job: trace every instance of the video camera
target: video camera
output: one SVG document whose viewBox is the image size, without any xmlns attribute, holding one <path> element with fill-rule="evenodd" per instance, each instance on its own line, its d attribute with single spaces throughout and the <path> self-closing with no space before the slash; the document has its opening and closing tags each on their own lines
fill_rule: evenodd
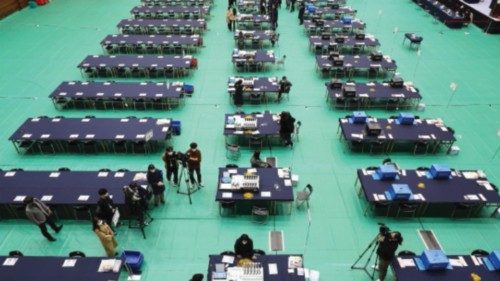
<svg viewBox="0 0 500 281">
<path fill-rule="evenodd" d="M 379 234 L 383 236 L 387 235 L 386 234 L 390 233 L 390 231 L 391 231 L 389 227 L 382 223 L 377 223 L 380 225 L 379 230 Z"/>
<path fill-rule="evenodd" d="M 176 157 L 179 164 L 181 164 L 185 169 L 187 166 L 187 162 L 188 158 L 187 154 L 179 151 L 179 152 L 176 153 Z"/>
</svg>

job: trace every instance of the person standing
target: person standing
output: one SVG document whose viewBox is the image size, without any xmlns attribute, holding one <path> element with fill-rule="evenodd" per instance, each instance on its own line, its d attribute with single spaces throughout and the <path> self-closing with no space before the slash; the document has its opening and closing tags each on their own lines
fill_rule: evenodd
<svg viewBox="0 0 500 281">
<path fill-rule="evenodd" d="M 379 280 L 384 281 L 387 273 L 388 268 L 392 261 L 395 256 L 395 253 L 399 245 L 402 245 L 403 239 L 400 233 L 396 231 L 392 232 L 385 231 L 380 233 L 378 237 L 379 245 L 377 251 L 378 259 L 378 264 Z"/>
<path fill-rule="evenodd" d="M 253 256 L 253 241 L 249 237 L 247 234 L 243 234 L 235 241 L 234 250 L 236 257 L 240 258 L 244 258 L 251 259 Z"/>
<path fill-rule="evenodd" d="M 173 180 L 173 186 L 176 187 L 178 186 L 178 158 L 176 153 L 173 149 L 173 147 L 169 146 L 162 157 L 162 159 L 164 162 L 166 170 L 166 177 L 169 182 L 172 183 L 172 178 Z"/>
<path fill-rule="evenodd" d="M 244 80 L 240 79 L 234 84 L 235 90 L 235 91 L 233 95 L 233 102 L 234 104 L 237 108 L 236 112 L 240 112 L 242 106 L 244 102 L 243 99 L 243 81 Z"/>
<path fill-rule="evenodd" d="M 186 152 L 188 168 L 189 175 L 191 184 L 195 185 L 196 181 L 197 183 L 199 187 L 203 187 L 201 173 L 200 169 L 202 157 L 200 150 L 197 149 L 197 143 L 194 142 L 190 144 L 190 149 Z M 194 178 L 194 172 L 196 172 L 197 178 L 197 182 Z"/>
<path fill-rule="evenodd" d="M 291 2 L 290 12 L 294 12 L 295 10 L 296 0 L 290 0 Z"/>
<path fill-rule="evenodd" d="M 305 6 L 304 2 L 302 2 L 299 4 L 298 17 L 299 21 L 299 25 L 303 25 L 304 20 Z"/>
<path fill-rule="evenodd" d="M 229 31 L 234 31 L 235 29 L 236 11 L 236 9 L 234 8 L 228 7 L 226 14 L 226 20 Z"/>
<path fill-rule="evenodd" d="M 289 112 L 283 111 L 280 115 L 280 128 L 279 132 L 281 137 L 285 143 L 286 147 L 287 146 L 293 147 L 293 143 L 291 139 L 291 135 L 294 131 L 295 127 L 294 122 L 295 124 L 295 119 L 293 118 Z"/>
<path fill-rule="evenodd" d="M 153 191 L 154 203 L 155 206 L 157 206 L 161 203 L 162 204 L 166 203 L 165 202 L 164 196 L 165 186 L 163 182 L 163 176 L 161 171 L 157 169 L 156 168 L 153 164 L 148 165 L 147 180 Z"/>
<path fill-rule="evenodd" d="M 53 213 L 48 206 L 38 199 L 28 196 L 23 201 L 26 206 L 25 209 L 26 216 L 34 223 L 39 227 L 43 235 L 47 239 L 52 242 L 57 240 L 48 232 L 46 224 L 47 224 L 58 234 L 63 227 L 63 225 L 57 226 L 53 219 Z"/>
<path fill-rule="evenodd" d="M 281 80 L 279 82 L 279 88 L 278 97 L 278 101 L 281 101 L 282 95 L 284 93 L 288 94 L 290 91 L 292 85 L 290 81 L 289 80 L 288 81 L 286 76 L 283 76 Z"/>
<path fill-rule="evenodd" d="M 101 218 L 113 229 L 112 226 L 112 222 L 114 214 L 116 210 L 116 208 L 113 201 L 108 192 L 106 188 L 102 188 L 100 189 L 99 189 L 98 193 L 100 197 L 97 203 L 97 207 L 96 214 Z"/>
<path fill-rule="evenodd" d="M 117 245 L 117 241 L 116 241 L 114 233 L 110 226 L 102 219 L 94 215 L 92 222 L 92 227 L 94 232 L 95 232 L 104 248 L 108 257 L 113 257 L 117 255 L 116 249 Z"/>
</svg>

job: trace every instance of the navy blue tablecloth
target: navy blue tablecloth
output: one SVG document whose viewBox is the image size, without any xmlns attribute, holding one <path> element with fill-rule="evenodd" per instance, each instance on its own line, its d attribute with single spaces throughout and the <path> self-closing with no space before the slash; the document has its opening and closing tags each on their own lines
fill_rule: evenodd
<svg viewBox="0 0 500 281">
<path fill-rule="evenodd" d="M 121 272 L 121 270 L 117 272 L 97 272 L 102 259 L 109 259 L 104 257 L 94 257 L 78 258 L 74 267 L 62 267 L 63 263 L 69 257 L 47 257 L 41 256 L 19 257 L 14 266 L 1 266 L 8 257 L 2 256 L 0 259 L 0 280 L 7 281 L 13 280 L 20 281 L 62 280 L 81 281 L 107 281 L 118 280 Z"/>
<path fill-rule="evenodd" d="M 428 9 L 430 14 L 438 18 L 442 22 L 446 25 L 451 28 L 459 28 L 463 26 L 465 21 L 464 16 L 455 11 L 452 10 L 444 5 L 440 2 L 436 0 L 412 0 L 423 7 Z"/>
<path fill-rule="evenodd" d="M 313 15 L 317 15 L 321 16 L 328 15 L 354 15 L 356 14 L 356 10 L 355 10 L 350 7 L 345 7 L 347 6 L 340 7 L 337 9 L 332 9 L 334 8 L 327 6 L 323 6 L 325 7 L 316 7 L 316 9 L 314 13 L 310 13 L 306 8 L 304 15 L 306 17 L 310 17 Z"/>
<path fill-rule="evenodd" d="M 409 267 L 401 268 L 396 258 L 392 263 L 392 267 L 394 270 L 395 276 L 398 281 L 459 281 L 472 280 L 470 276 L 471 273 L 476 273 L 481 277 L 481 281 L 496 281 L 500 280 L 500 271 L 492 272 L 489 271 L 482 265 L 475 266 L 472 259 L 469 255 L 462 255 L 468 266 L 464 267 L 454 267 L 450 270 L 436 271 L 421 271 L 414 267 Z M 458 258 L 461 256 L 456 256 L 448 256 L 448 258 Z M 408 259 L 412 257 L 402 257 Z"/>
<path fill-rule="evenodd" d="M 380 45 L 379 40 L 373 37 L 365 37 L 365 39 L 361 40 L 357 40 L 354 35 L 350 35 L 345 37 L 345 39 L 344 43 L 336 43 L 335 41 L 335 37 L 333 36 L 328 40 L 322 40 L 320 36 L 313 35 L 315 36 L 309 36 L 310 44 L 316 46 L 316 45 L 325 46 L 333 45 L 346 46 L 353 46 L 357 44 L 364 44 L 365 46 L 372 47 L 376 47 Z"/>
<path fill-rule="evenodd" d="M 101 45 L 105 46 L 114 44 L 119 45 L 136 45 L 143 44 L 160 45 L 179 44 L 183 46 L 190 46 L 199 45 L 201 37 L 198 35 L 140 35 L 118 34 L 112 34 L 114 35 L 109 35 L 101 41 Z"/>
<path fill-rule="evenodd" d="M 145 119 L 133 118 L 128 119 L 112 118 L 47 118 L 29 118 L 19 127 L 9 139 L 10 141 L 33 140 L 58 141 L 81 140 L 94 140 L 98 141 L 109 140 L 120 140 L 137 141 L 144 140 L 148 132 L 152 132 L 152 136 L 150 140 L 154 140 L 158 141 L 165 140 L 169 129 L 169 125 L 156 125 L 159 119 L 149 118 Z"/>
<path fill-rule="evenodd" d="M 151 99 L 166 98 L 180 98 L 182 93 L 182 86 L 169 83 L 133 82 L 84 82 L 80 81 L 63 82 L 48 96 L 53 99 L 58 98 L 69 98 L 74 99 L 78 98 L 89 99 L 133 98 Z"/>
<path fill-rule="evenodd" d="M 179 5 L 186 6 L 184 5 L 191 6 L 202 6 L 209 5 L 214 1 L 208 0 L 141 0 L 142 4 L 145 6 L 156 6 L 175 5 Z"/>
<path fill-rule="evenodd" d="M 252 22 L 256 23 L 269 22 L 270 19 L 268 15 L 263 15 L 257 14 L 259 15 L 249 14 L 238 14 L 237 17 L 236 21 L 239 22 Z"/>
<path fill-rule="evenodd" d="M 312 4 L 316 6 L 317 7 L 321 7 L 330 6 L 334 4 L 345 5 L 347 1 L 345 0 L 304 0 L 298 0 L 297 3 L 299 3 L 303 2 Z"/>
<path fill-rule="evenodd" d="M 351 67 L 355 69 L 367 69 L 371 67 L 379 64 L 381 68 L 385 70 L 393 70 L 397 68 L 396 63 L 392 60 L 389 61 L 387 58 L 384 58 L 380 61 L 372 61 L 369 55 L 343 55 L 343 66 L 339 66 L 338 68 L 344 67 Z M 316 55 L 316 61 L 318 68 L 324 68 L 328 69 L 333 68 L 337 68 L 336 66 L 333 66 L 333 62 L 329 60 L 329 56 L 325 55 Z"/>
<path fill-rule="evenodd" d="M 204 29 L 206 24 L 205 25 L 205 20 L 201 19 L 194 20 L 178 19 L 122 19 L 116 27 L 120 28 L 128 26 L 135 26 L 146 27 L 150 26 L 155 27 L 159 26 L 170 27 L 176 26 L 183 27 L 191 27 L 200 29 Z"/>
<path fill-rule="evenodd" d="M 293 186 L 285 186 L 284 180 L 289 178 L 280 178 L 277 171 L 277 168 L 256 168 L 256 175 L 259 175 L 260 179 L 260 185 L 259 192 L 254 192 L 254 197 L 251 199 L 243 199 L 243 192 L 227 190 L 221 190 L 218 188 L 215 201 L 222 201 L 226 200 L 237 201 L 294 201 L 293 192 Z M 219 186 L 224 172 L 232 169 L 230 168 L 219 168 L 218 185 Z M 233 168 L 237 170 L 237 174 L 242 175 L 250 168 Z M 232 198 L 223 198 L 222 194 L 226 192 L 232 193 Z M 270 197 L 262 197 L 260 192 L 269 192 L 271 193 Z"/>
<path fill-rule="evenodd" d="M 275 32 L 271 30 L 239 30 L 237 29 L 234 33 L 234 37 L 237 41 L 240 31 L 243 35 L 243 39 L 253 39 L 266 40 L 270 40 L 273 35 L 275 35 Z"/>
<path fill-rule="evenodd" d="M 23 203 L 14 201 L 17 196 L 32 196 L 40 199 L 44 196 L 53 196 L 51 200 L 45 202 L 52 205 L 96 204 L 99 199 L 98 190 L 105 187 L 113 198 L 114 203 L 122 206 L 125 202 L 123 187 L 133 181 L 136 174 L 141 172 L 132 171 L 128 172 L 117 172 L 77 171 L 63 171 L 59 172 L 49 171 L 11 171 L 13 172 L 2 171 L 0 174 L 0 204 L 4 204 Z M 89 195 L 88 200 L 84 201 L 78 200 L 81 195 Z"/>
<path fill-rule="evenodd" d="M 181 6 L 170 6 L 136 6 L 131 10 L 131 14 L 136 15 L 142 13 L 164 14 L 171 13 L 180 13 L 203 14 L 208 14 L 209 10 L 209 6 Z"/>
<path fill-rule="evenodd" d="M 422 98 L 418 91 L 412 86 L 404 86 L 401 88 L 393 88 L 387 83 L 371 82 L 373 83 L 354 83 L 356 91 L 356 97 L 360 98 L 379 99 L 401 98 L 402 99 L 420 99 Z M 329 98 L 332 99 L 342 97 L 342 89 L 330 89 L 330 83 L 327 83 L 326 86 Z M 344 82 L 343 87 L 347 84 Z"/>
<path fill-rule="evenodd" d="M 391 184 L 408 184 L 413 194 L 422 194 L 426 201 L 417 200 L 414 202 L 431 203 L 500 203 L 500 197 L 495 190 L 488 190 L 484 187 L 478 184 L 476 179 L 466 179 L 461 173 L 461 171 L 457 171 L 458 175 L 446 180 L 437 180 L 418 175 L 416 170 L 405 170 L 406 175 L 399 174 L 399 179 L 391 181 L 382 181 L 373 179 L 372 175 L 365 175 L 362 170 L 357 170 L 357 175 L 360 181 L 366 199 L 370 202 L 376 202 L 374 194 L 382 194 L 389 189 Z M 467 200 L 464 196 L 471 194 L 481 194 L 485 197 L 486 201 L 481 200 Z M 424 188 L 418 188 L 419 183 L 424 183 Z"/>
<path fill-rule="evenodd" d="M 225 127 L 228 123 L 228 116 L 239 116 L 243 117 L 247 115 L 233 114 L 226 114 L 224 124 L 225 124 L 224 131 L 224 136 L 232 135 L 255 136 L 274 136 L 279 135 L 279 130 L 280 128 L 279 121 L 274 121 L 271 113 L 266 112 L 259 116 L 255 114 L 249 114 L 257 119 L 257 128 L 259 131 L 259 133 L 254 135 L 236 134 L 236 129 L 229 129 Z"/>
<path fill-rule="evenodd" d="M 366 135 L 365 130 L 366 124 L 354 124 L 343 118 L 344 119 L 340 119 L 340 126 L 343 136 L 348 140 L 368 140 L 403 141 L 420 141 L 424 140 L 431 141 L 454 141 L 455 139 L 454 134 L 444 126 L 439 126 L 435 124 L 429 124 L 430 121 L 426 120 L 415 121 L 421 122 L 413 125 L 401 125 L 396 123 L 396 119 L 391 119 L 377 118 L 376 121 L 381 127 L 382 131 L 380 136 L 370 136 Z M 352 136 L 352 134 L 362 134 L 363 138 Z M 371 122 L 376 122 L 372 118 Z M 379 137 L 381 136 L 385 136 L 385 138 Z"/>
<path fill-rule="evenodd" d="M 271 92 L 279 92 L 279 85 L 278 81 L 279 81 L 278 77 L 231 77 L 228 83 L 228 91 L 233 94 L 235 90 L 234 87 L 234 83 L 240 79 L 248 80 L 249 79 L 253 79 L 252 83 L 252 87 L 244 87 L 244 92 L 248 92 L 252 93 L 253 92 L 257 93 L 266 92 L 266 93 Z"/>
<path fill-rule="evenodd" d="M 248 53 L 252 53 L 255 55 L 251 56 L 251 58 L 247 57 L 238 50 L 237 50 L 233 52 L 232 57 L 232 61 L 235 62 L 251 62 L 270 63 L 274 63 L 275 61 L 275 57 L 273 52 L 271 51 L 262 50 L 244 51 L 244 52 Z"/>
<path fill-rule="evenodd" d="M 88 55 L 78 66 L 79 68 L 100 67 L 120 68 L 127 67 L 131 68 L 135 67 L 140 68 L 145 68 L 152 67 L 163 68 L 169 66 L 176 68 L 184 68 L 188 69 L 191 68 L 191 62 L 192 56 L 170 55 L 95 55 Z"/>
<path fill-rule="evenodd" d="M 362 21 L 358 19 L 351 21 L 351 24 L 345 24 L 340 20 L 324 20 L 324 28 L 328 28 L 330 29 L 334 28 L 336 29 L 340 29 L 346 26 L 350 26 L 354 29 L 358 29 L 361 30 L 365 28 L 365 23 Z M 306 29 L 310 29 L 317 28 L 316 24 L 311 20 L 304 20 L 304 26 Z"/>
<path fill-rule="evenodd" d="M 288 257 L 291 255 L 265 255 L 261 256 L 256 256 L 254 262 L 258 262 L 262 264 L 264 271 L 264 281 L 305 281 L 305 277 L 297 275 L 297 271 L 295 268 L 294 273 L 288 273 Z M 215 270 L 215 264 L 222 262 L 222 255 L 209 255 L 209 262 L 207 278 L 208 281 L 212 281 L 212 274 Z M 274 275 L 270 275 L 268 265 L 273 263 L 277 265 L 278 274 Z M 301 256 L 300 254 L 295 256 Z M 233 264 L 228 266 L 234 266 Z"/>
</svg>

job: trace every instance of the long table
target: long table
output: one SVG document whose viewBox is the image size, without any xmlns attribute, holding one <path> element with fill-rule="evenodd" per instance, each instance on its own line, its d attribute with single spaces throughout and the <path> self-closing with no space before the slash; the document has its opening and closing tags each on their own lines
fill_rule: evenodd
<svg viewBox="0 0 500 281">
<path fill-rule="evenodd" d="M 71 258 L 65 257 L 31 256 L 17 257 L 17 260 L 13 266 L 3 265 L 9 257 L 5 256 L 0 256 L 0 280 L 10 280 L 29 281 L 50 280 L 95 281 L 103 281 L 118 280 L 122 270 L 106 272 L 98 272 L 101 261 L 109 259 L 104 257 L 88 257 L 73 259 L 77 262 L 71 267 L 63 267 L 64 262 Z"/>
<path fill-rule="evenodd" d="M 213 0 L 141 0 L 142 4 L 145 6 L 155 6 L 176 5 L 195 6 L 202 6 L 211 5 L 213 2 Z"/>
<path fill-rule="evenodd" d="M 100 109 L 168 109 L 180 105 L 185 92 L 183 88 L 183 83 L 178 82 L 172 83 L 132 82 L 97 82 L 67 81 L 61 83 L 49 96 L 57 109 L 83 108 Z"/>
<path fill-rule="evenodd" d="M 265 44 L 273 46 L 277 42 L 279 38 L 279 34 L 272 30 L 236 30 L 234 34 L 234 38 L 238 49 L 243 49 L 247 46 L 250 46 L 251 48 L 258 49 L 264 46 Z"/>
<path fill-rule="evenodd" d="M 324 6 L 322 7 L 316 7 L 315 12 L 309 12 L 306 7 L 305 11 L 304 16 L 305 19 L 309 19 L 313 17 L 319 17 L 325 19 L 329 19 L 338 18 L 341 16 L 350 16 L 354 17 L 356 15 L 357 11 L 347 6 L 342 6 L 338 8 L 335 8 L 335 9 L 330 6 Z"/>
<path fill-rule="evenodd" d="M 309 37 L 310 49 L 317 54 L 326 54 L 332 51 L 353 51 L 356 49 L 361 53 L 367 51 L 371 51 L 377 48 L 380 44 L 378 40 L 374 36 L 370 35 L 366 35 L 364 39 L 360 40 L 356 39 L 354 35 L 344 36 L 344 42 L 338 44 L 335 40 L 336 36 L 330 36 L 330 39 L 326 40 L 322 39 L 320 35 L 314 35 Z"/>
<path fill-rule="evenodd" d="M 101 45 L 106 52 L 110 53 L 156 53 L 165 54 L 186 52 L 190 53 L 195 51 L 203 45 L 203 41 L 201 36 L 197 34 L 193 35 L 138 35 L 116 34 L 106 36 L 101 42 Z"/>
<path fill-rule="evenodd" d="M 379 143 L 383 146 L 385 151 L 389 153 L 393 151 L 396 145 L 413 144 L 421 142 L 427 144 L 431 152 L 436 152 L 441 145 L 447 146 L 447 152 L 455 141 L 454 132 L 444 125 L 441 120 L 433 119 L 416 119 L 414 125 L 402 125 L 398 123 L 397 119 L 373 118 L 368 118 L 367 121 L 373 123 L 379 123 L 381 130 L 381 134 L 377 136 L 373 136 L 367 135 L 365 130 L 366 124 L 359 124 L 353 123 L 351 118 L 339 118 L 339 127 L 341 131 L 341 136 L 348 142 L 350 147 L 352 143 L 361 143 L 362 146 L 375 143 Z"/>
<path fill-rule="evenodd" d="M 236 19 L 237 27 L 240 29 L 258 30 L 269 29 L 270 27 L 270 18 L 268 15 L 250 14 L 239 14 Z"/>
<path fill-rule="evenodd" d="M 206 23 L 204 19 L 191 20 L 189 19 L 122 19 L 117 26 L 122 33 L 127 34 L 159 34 L 163 35 L 170 34 L 184 34 L 186 35 L 199 34 L 203 33 L 206 28 Z"/>
<path fill-rule="evenodd" d="M 114 146 L 117 142 L 134 144 L 141 143 L 145 146 L 149 144 L 145 152 L 160 148 L 164 143 L 169 135 L 170 123 L 171 119 L 142 118 L 144 119 L 134 118 L 53 118 L 44 117 L 40 118 L 28 118 L 9 138 L 13 143 L 19 154 L 23 151 L 27 152 L 34 147 L 38 145 L 43 146 L 47 145 L 49 152 L 54 153 L 59 151 L 64 152 L 68 152 L 68 143 L 94 144 L 95 153 L 113 151 Z"/>
<path fill-rule="evenodd" d="M 319 20 L 315 21 L 311 20 L 304 20 L 304 25 L 306 32 L 310 35 L 315 35 L 313 34 L 319 35 L 325 32 L 332 33 L 338 33 L 349 34 L 360 33 L 365 29 L 366 25 L 364 22 L 358 19 L 353 19 L 350 24 L 345 24 L 340 20 Z M 322 24 L 318 24 L 319 21 Z"/>
<path fill-rule="evenodd" d="M 130 11 L 134 18 L 138 19 L 142 18 L 147 19 L 174 19 L 178 18 L 189 19 L 197 19 L 209 16 L 210 6 L 136 6 Z"/>
<path fill-rule="evenodd" d="M 96 205 L 99 199 L 98 190 L 104 186 L 112 197 L 115 204 L 120 207 L 124 207 L 125 203 L 125 199 L 123 191 L 123 187 L 127 185 L 132 181 L 145 182 L 145 172 L 131 171 L 118 172 L 116 171 L 105 172 L 93 171 L 0 171 L 0 204 L 3 218 L 8 217 L 16 217 L 15 210 L 11 207 L 23 204 L 22 200 L 27 196 L 32 196 L 41 200 L 51 206 L 57 206 L 58 218 L 66 218 L 73 217 L 71 207 L 75 205 Z"/>
<path fill-rule="evenodd" d="M 332 88 L 332 82 L 327 83 L 325 83 L 327 100 L 332 107 L 347 109 L 371 108 L 376 107 L 381 108 L 392 109 L 396 107 L 401 108 L 416 106 L 422 98 L 418 89 L 407 82 L 402 88 L 396 88 L 392 87 L 386 82 L 381 83 L 377 82 L 359 83 L 343 83 L 341 88 Z M 343 90 L 346 86 L 353 87 L 356 89 L 355 97 L 344 97 Z"/>
<path fill-rule="evenodd" d="M 305 275 L 298 275 L 298 270 L 295 268 L 291 269 L 293 273 L 289 272 L 289 257 L 292 255 L 260 255 L 256 256 L 253 262 L 261 263 L 264 271 L 264 281 L 305 281 Z M 212 279 L 212 272 L 216 271 L 215 265 L 222 262 L 223 255 L 209 255 L 209 263 L 207 276 L 207 280 L 209 281 L 220 280 L 218 279 Z M 269 274 L 269 266 L 272 264 L 276 264 L 277 270 L 277 274 Z M 235 266 L 234 262 L 227 265 L 231 266 Z M 300 254 L 295 256 L 301 256 Z M 236 258 L 235 262 L 237 262 Z"/>
<path fill-rule="evenodd" d="M 370 55 L 340 55 L 340 59 L 344 62 L 342 66 L 335 66 L 328 55 L 316 55 L 316 64 L 317 70 L 325 76 L 333 76 L 337 77 L 340 70 L 343 74 L 341 75 L 351 77 L 372 70 L 376 73 L 376 76 L 385 75 L 390 72 L 395 72 L 397 67 L 396 62 L 386 55 L 379 61 L 373 61 Z"/>
<path fill-rule="evenodd" d="M 279 122 L 279 115 L 272 114 L 267 111 L 259 114 L 226 114 L 224 122 L 224 129 L 223 133 L 226 138 L 227 143 L 230 137 L 235 138 L 239 143 L 241 138 L 245 139 L 253 137 L 263 138 L 263 143 L 268 143 L 266 144 L 271 145 L 272 140 L 279 138 L 279 131 L 280 127 Z M 229 124 L 229 117 L 233 117 L 238 116 L 242 117 L 249 116 L 257 120 L 257 128 L 235 128 L 235 124 Z"/>
<path fill-rule="evenodd" d="M 347 0 L 298 0 L 296 3 L 297 7 L 300 3 L 309 3 L 314 5 L 317 7 L 322 7 L 331 6 L 334 4 L 342 5 L 346 5 Z"/>
<path fill-rule="evenodd" d="M 429 11 L 430 14 L 435 17 L 442 22 L 447 26 L 451 28 L 459 28 L 463 27 L 466 21 L 463 15 L 461 15 L 458 11 L 454 11 L 444 5 L 440 2 L 435 0 L 412 0 L 417 4 L 423 8 Z"/>
<path fill-rule="evenodd" d="M 237 80 L 243 80 L 243 93 L 250 95 L 261 95 L 262 100 L 267 102 L 269 99 L 269 94 L 272 93 L 277 96 L 279 89 L 278 77 L 230 77 L 228 81 L 228 92 L 231 98 L 235 91 L 234 85 Z"/>
<path fill-rule="evenodd" d="M 422 280 L 429 281 L 446 281 L 467 280 L 471 280 L 471 273 L 475 273 L 481 277 L 481 281 L 495 281 L 500 279 L 500 271 L 490 271 L 484 266 L 482 261 L 479 258 L 468 255 L 449 255 L 448 259 L 463 259 L 467 265 L 461 267 L 455 266 L 451 269 L 435 271 L 421 271 L 415 266 L 406 266 L 402 267 L 400 264 L 400 258 L 404 264 L 406 260 L 413 259 L 411 256 L 405 256 L 399 257 L 394 259 L 391 265 L 395 275 L 395 278 L 399 281 L 418 281 Z"/>
<path fill-rule="evenodd" d="M 240 13 L 249 14 L 256 14 L 260 12 L 260 0 L 237 0 L 237 6 L 238 10 Z"/>
<path fill-rule="evenodd" d="M 430 205 L 441 205 L 461 203 L 472 203 L 482 205 L 491 205 L 496 206 L 500 205 L 500 197 L 494 188 L 485 184 L 488 178 L 469 176 L 477 171 L 463 170 L 457 170 L 452 172 L 452 178 L 443 180 L 431 178 L 428 171 L 422 170 L 400 170 L 395 180 L 381 180 L 373 176 L 375 170 L 361 169 L 357 169 L 357 180 L 360 184 L 360 188 L 369 204 L 382 203 L 386 202 L 396 205 L 403 201 L 394 201 L 388 200 L 384 193 L 388 190 L 391 184 L 407 184 L 414 195 L 412 199 L 402 202 L 409 202 L 421 204 L 420 215 L 424 215 Z"/>
<path fill-rule="evenodd" d="M 184 76 L 189 74 L 192 69 L 197 67 L 197 63 L 196 59 L 189 55 L 101 55 L 88 55 L 78 66 L 82 72 L 82 76 L 93 77 L 136 77 L 147 76 L 151 77 L 154 73 L 156 76 Z"/>
<path fill-rule="evenodd" d="M 235 68 L 239 71 L 257 71 L 264 70 L 267 64 L 274 64 L 276 60 L 275 56 L 273 51 L 259 50 L 248 50 L 246 51 L 235 49 L 232 54 L 232 61 Z"/>
</svg>

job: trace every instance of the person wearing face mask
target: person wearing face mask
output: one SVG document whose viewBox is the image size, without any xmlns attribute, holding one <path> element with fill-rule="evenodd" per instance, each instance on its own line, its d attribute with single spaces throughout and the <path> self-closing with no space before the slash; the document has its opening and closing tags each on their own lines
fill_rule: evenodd
<svg viewBox="0 0 500 281">
<path fill-rule="evenodd" d="M 234 246 L 234 250 L 237 257 L 240 258 L 244 258 L 251 259 L 253 256 L 253 242 L 249 237 L 247 234 L 242 234 L 236 241 Z"/>
<path fill-rule="evenodd" d="M 203 187 L 200 168 L 201 160 L 202 159 L 200 150 L 197 149 L 197 143 L 191 143 L 190 145 L 190 149 L 186 152 L 188 168 L 189 175 L 191 184 L 193 185 L 197 183 L 199 187 Z M 194 172 L 196 172 L 197 177 L 197 181 L 195 181 L 194 176 Z"/>
<path fill-rule="evenodd" d="M 106 252 L 108 257 L 113 257 L 118 254 L 116 253 L 117 242 L 115 238 L 114 233 L 111 228 L 104 220 L 99 218 L 98 216 L 94 216 L 92 222 L 92 226 L 93 230 L 96 234 L 101 242 Z"/>
<path fill-rule="evenodd" d="M 99 189 L 98 193 L 100 197 L 97 203 L 97 207 L 96 214 L 106 222 L 112 230 L 112 221 L 116 208 L 113 201 L 108 192 L 106 188 L 102 188 L 100 189 Z"/>
<path fill-rule="evenodd" d="M 156 167 L 152 164 L 148 165 L 147 180 L 153 191 L 154 201 L 154 205 L 157 206 L 161 203 L 162 204 L 166 203 L 165 202 L 164 196 L 165 186 L 163 182 L 163 176 L 161 171 L 155 168 Z"/>
<path fill-rule="evenodd" d="M 168 181 L 172 183 L 172 175 L 173 177 L 173 186 L 176 187 L 178 186 L 178 158 L 176 153 L 170 145 L 166 150 L 162 158 L 165 164 L 166 172 L 166 177 Z"/>
</svg>

